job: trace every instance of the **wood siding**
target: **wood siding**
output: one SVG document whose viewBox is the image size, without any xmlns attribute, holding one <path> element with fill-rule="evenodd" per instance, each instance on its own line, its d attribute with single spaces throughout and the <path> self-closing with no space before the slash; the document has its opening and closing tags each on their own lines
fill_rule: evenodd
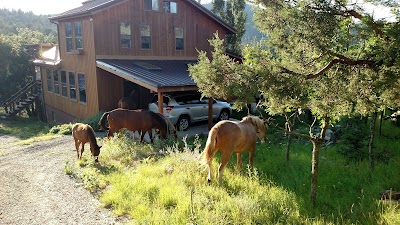
<svg viewBox="0 0 400 225">
<path fill-rule="evenodd" d="M 218 31 L 220 38 L 224 38 L 226 33 L 225 29 L 215 21 L 206 16 L 196 8 L 185 1 L 177 0 L 178 13 L 174 14 L 155 11 L 144 10 L 143 4 L 144 0 L 131 0 L 107 9 L 93 16 L 94 31 L 96 50 L 96 55 L 105 57 L 114 56 L 125 58 L 130 57 L 134 58 L 159 59 L 157 58 L 166 59 L 164 58 L 175 59 L 179 58 L 192 59 L 197 58 L 198 54 L 196 49 L 201 50 L 210 51 L 211 49 L 208 40 L 212 38 L 214 33 Z M 120 48 L 119 26 L 120 22 L 127 22 L 131 24 L 132 40 L 132 48 Z M 141 49 L 140 44 L 140 25 L 150 25 L 151 33 L 151 49 Z M 175 50 L 175 30 L 176 26 L 184 29 L 184 50 Z M 162 1 L 160 1 L 160 7 L 162 11 Z"/>
<path fill-rule="evenodd" d="M 97 113 L 99 110 L 97 90 L 96 68 L 95 59 L 95 52 L 92 28 L 92 22 L 87 18 L 78 18 L 67 22 L 81 21 L 82 25 L 83 47 L 83 54 L 77 54 L 76 52 L 68 53 L 66 51 L 65 28 L 65 22 L 59 22 L 58 30 L 60 39 L 59 40 L 60 56 L 62 60 L 57 69 L 54 67 L 49 69 L 56 69 L 59 71 L 66 71 L 67 75 L 67 83 L 69 88 L 68 73 L 73 72 L 77 81 L 79 72 L 85 75 L 86 91 L 86 103 L 79 103 L 79 95 L 77 92 L 77 100 L 71 100 L 68 92 L 68 97 L 64 97 L 47 91 L 46 66 L 41 68 L 44 91 L 43 93 L 46 105 L 48 105 L 74 117 L 80 119 L 84 119 Z M 76 87 L 78 90 L 78 82 L 76 82 Z"/>
<path fill-rule="evenodd" d="M 85 104 L 79 103 L 79 94 L 76 101 L 47 91 L 46 67 L 42 69 L 43 92 L 45 103 L 50 108 L 59 110 L 59 114 L 69 115 L 69 118 L 85 119 L 95 114 L 99 111 L 106 111 L 116 108 L 118 101 L 123 95 L 123 79 L 109 72 L 96 67 L 96 58 L 113 58 L 180 59 L 196 59 L 198 55 L 197 50 L 204 50 L 210 52 L 211 48 L 208 42 L 218 30 L 220 38 L 225 38 L 226 28 L 207 16 L 197 8 L 185 1 L 177 0 L 177 14 L 162 12 L 162 0 L 160 0 L 160 12 L 144 10 L 144 0 L 127 0 L 98 11 L 93 12 L 88 16 L 57 20 L 61 63 L 57 66 L 59 71 L 66 71 L 68 77 L 68 72 L 74 72 L 77 80 L 77 73 L 85 74 L 87 100 Z M 66 43 L 65 24 L 69 23 L 73 24 L 79 20 L 82 24 L 83 54 L 80 54 L 76 51 L 66 53 Z M 132 48 L 120 48 L 120 22 L 127 22 L 131 24 L 131 33 Z M 150 25 L 151 33 L 151 49 L 140 49 L 140 25 Z M 175 27 L 184 28 L 184 50 L 175 50 Z M 74 31 L 72 37 L 74 50 L 75 44 Z M 151 98 L 150 92 L 146 92 L 146 98 Z"/>
</svg>

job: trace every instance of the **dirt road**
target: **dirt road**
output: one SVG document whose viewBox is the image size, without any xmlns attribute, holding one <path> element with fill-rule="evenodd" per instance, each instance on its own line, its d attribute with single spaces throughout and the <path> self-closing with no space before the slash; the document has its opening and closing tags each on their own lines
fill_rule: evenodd
<svg viewBox="0 0 400 225">
<path fill-rule="evenodd" d="M 64 171 L 65 162 L 68 160 L 75 160 L 76 153 L 73 151 L 74 145 L 71 136 L 65 136 L 48 141 L 37 142 L 26 146 L 16 144 L 19 140 L 14 137 L 0 134 L 0 224 L 17 224 L 15 225 L 30 224 L 121 224 L 122 222 L 112 215 L 110 211 L 100 207 L 98 200 L 94 197 L 78 183 L 79 181 L 70 178 Z"/>
</svg>

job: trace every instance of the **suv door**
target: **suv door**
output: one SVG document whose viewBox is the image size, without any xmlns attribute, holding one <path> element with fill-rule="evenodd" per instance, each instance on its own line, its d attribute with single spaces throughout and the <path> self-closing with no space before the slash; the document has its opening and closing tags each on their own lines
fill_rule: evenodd
<svg viewBox="0 0 400 225">
<path fill-rule="evenodd" d="M 181 96 L 174 99 L 178 102 L 182 102 L 183 104 L 184 105 L 180 105 L 185 108 L 189 113 L 192 121 L 196 121 L 205 120 L 207 119 L 207 104 L 199 100 L 200 96 L 201 95 L 189 95 L 185 96 Z"/>
</svg>

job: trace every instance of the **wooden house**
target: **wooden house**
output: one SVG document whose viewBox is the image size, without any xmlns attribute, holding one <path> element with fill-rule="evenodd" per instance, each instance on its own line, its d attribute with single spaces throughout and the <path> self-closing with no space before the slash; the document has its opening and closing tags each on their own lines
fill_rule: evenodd
<svg viewBox="0 0 400 225">
<path fill-rule="evenodd" d="M 50 20 L 58 26 L 59 58 L 44 60 L 35 63 L 41 75 L 45 107 L 49 121 L 68 122 L 87 118 L 101 111 L 107 111 L 117 108 L 118 100 L 135 90 L 137 105 L 141 108 L 146 108 L 155 92 L 160 96 L 165 92 L 197 90 L 197 86 L 188 74 L 187 65 L 196 62 L 199 50 L 211 51 L 208 39 L 213 38 L 213 33 L 218 32 L 220 38 L 225 38 L 225 34 L 235 34 L 236 30 L 198 3 L 192 0 L 91 0 L 83 2 L 82 6 L 51 17 Z M 161 103 L 163 97 L 159 97 Z"/>
</svg>

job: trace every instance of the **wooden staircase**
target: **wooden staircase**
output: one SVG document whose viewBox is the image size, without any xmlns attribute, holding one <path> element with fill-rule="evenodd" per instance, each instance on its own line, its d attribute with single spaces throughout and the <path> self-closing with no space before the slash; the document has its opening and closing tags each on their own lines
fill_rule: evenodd
<svg viewBox="0 0 400 225">
<path fill-rule="evenodd" d="M 2 103 L 1 105 L 5 110 L 5 114 L 0 118 L 6 119 L 14 116 L 24 110 L 26 110 L 29 116 L 32 116 L 36 114 L 36 109 L 35 104 L 36 100 L 40 97 L 41 93 L 41 81 L 36 81 L 36 80 L 31 82 L 23 88 Z"/>
</svg>

